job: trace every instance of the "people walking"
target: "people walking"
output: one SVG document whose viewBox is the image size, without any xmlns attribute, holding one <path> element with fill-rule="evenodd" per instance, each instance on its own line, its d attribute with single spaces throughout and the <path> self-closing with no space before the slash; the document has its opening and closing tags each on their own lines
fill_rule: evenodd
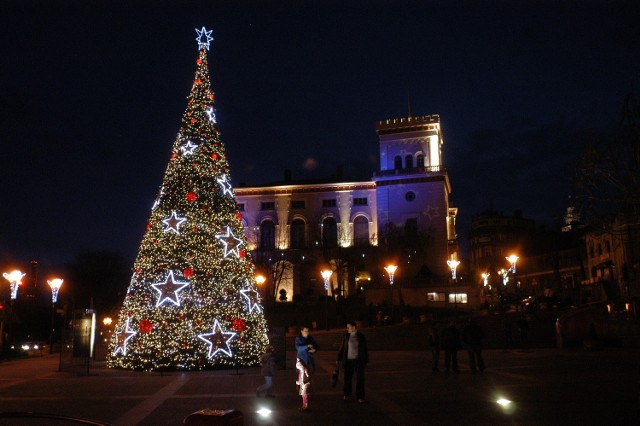
<svg viewBox="0 0 640 426">
<path fill-rule="evenodd" d="M 455 324 L 455 321 L 451 321 L 448 326 L 443 330 L 441 338 L 441 346 L 445 353 L 445 372 L 447 373 L 452 369 L 454 373 L 458 373 L 459 371 L 458 367 L 457 352 L 461 347 L 460 338 L 460 334 Z"/>
<path fill-rule="evenodd" d="M 351 397 L 352 391 L 352 379 L 355 372 L 356 378 L 356 398 L 359 403 L 365 403 L 365 368 L 369 360 L 366 340 L 365 335 L 358 331 L 355 321 L 352 321 L 347 324 L 347 332 L 343 338 L 342 343 L 337 355 L 337 362 L 341 364 L 344 372 L 344 378 L 343 399 L 347 400 Z"/>
<path fill-rule="evenodd" d="M 298 373 L 296 384 L 299 390 L 299 394 L 302 399 L 302 405 L 299 410 L 308 411 L 308 397 L 310 389 L 311 377 L 315 370 L 315 364 L 313 355 L 318 348 L 317 343 L 309 333 L 309 328 L 305 326 L 301 328 L 300 335 L 296 337 L 295 342 L 296 352 L 297 350 L 296 366 Z"/>
<path fill-rule="evenodd" d="M 260 386 L 256 390 L 256 396 L 260 397 L 263 392 L 266 397 L 275 397 L 272 393 L 273 377 L 275 369 L 275 348 L 271 345 L 267 345 L 265 352 L 261 357 L 262 374 L 264 378 L 265 382 Z"/>
<path fill-rule="evenodd" d="M 480 325 L 472 317 L 464 328 L 462 335 L 463 344 L 467 349 L 469 356 L 469 362 L 472 373 L 475 373 L 477 369 L 481 372 L 485 370 L 485 364 L 482 355 L 482 342 L 484 338 L 484 332 Z"/>
<path fill-rule="evenodd" d="M 435 321 L 430 324 L 428 331 L 428 344 L 431 351 L 432 357 L 432 372 L 439 372 L 440 340 L 439 332 L 437 327 L 437 323 Z"/>
</svg>

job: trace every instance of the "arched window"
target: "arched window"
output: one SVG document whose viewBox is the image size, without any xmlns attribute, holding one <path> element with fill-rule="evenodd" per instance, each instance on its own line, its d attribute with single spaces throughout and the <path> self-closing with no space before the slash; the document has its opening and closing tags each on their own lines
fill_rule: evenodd
<svg viewBox="0 0 640 426">
<path fill-rule="evenodd" d="M 396 156 L 394 159 L 394 169 L 398 170 L 402 168 L 402 160 L 400 156 Z"/>
<path fill-rule="evenodd" d="M 354 241 L 354 246 L 369 246 L 369 223 L 367 219 L 363 216 L 359 216 L 354 219 L 353 223 Z"/>
<path fill-rule="evenodd" d="M 424 156 L 423 154 L 419 154 L 418 153 L 416 163 L 417 161 L 416 167 L 420 168 L 424 168 L 425 167 L 424 160 Z"/>
<path fill-rule="evenodd" d="M 322 243 L 324 248 L 330 248 L 337 247 L 337 224 L 334 218 L 328 217 L 323 220 L 322 225 Z"/>
<path fill-rule="evenodd" d="M 259 248 L 262 250 L 271 250 L 275 249 L 275 225 L 273 221 L 269 220 L 266 220 L 261 223 L 260 228 L 260 243 Z"/>
<path fill-rule="evenodd" d="M 305 247 L 305 222 L 301 219 L 295 219 L 291 222 L 290 229 L 290 248 L 295 249 L 301 249 Z"/>
<path fill-rule="evenodd" d="M 405 168 L 409 169 L 412 168 L 413 168 L 413 156 L 409 154 L 405 156 Z"/>
</svg>

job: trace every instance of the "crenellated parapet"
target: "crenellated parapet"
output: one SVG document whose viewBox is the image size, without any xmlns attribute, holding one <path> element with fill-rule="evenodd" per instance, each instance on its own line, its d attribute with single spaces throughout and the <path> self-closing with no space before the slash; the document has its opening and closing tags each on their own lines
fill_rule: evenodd
<svg viewBox="0 0 640 426">
<path fill-rule="evenodd" d="M 389 119 L 378 121 L 376 123 L 376 132 L 380 135 L 391 133 L 396 133 L 414 131 L 434 130 L 439 128 L 440 120 L 439 114 L 433 114 L 416 117 L 410 117 Z"/>
</svg>

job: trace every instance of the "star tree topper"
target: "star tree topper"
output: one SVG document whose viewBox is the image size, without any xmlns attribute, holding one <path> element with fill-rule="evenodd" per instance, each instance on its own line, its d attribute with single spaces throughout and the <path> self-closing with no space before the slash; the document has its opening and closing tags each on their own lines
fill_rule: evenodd
<svg viewBox="0 0 640 426">
<path fill-rule="evenodd" d="M 157 299 L 156 307 L 160 306 L 166 301 L 170 302 L 177 306 L 180 306 L 180 301 L 178 293 L 180 291 L 185 287 L 189 285 L 189 282 L 181 282 L 175 281 L 174 275 L 174 271 L 170 271 L 164 283 L 160 283 L 162 282 L 152 284 L 152 287 L 159 292 L 158 301 Z"/>
<path fill-rule="evenodd" d="M 210 43 L 213 39 L 214 38 L 210 36 L 212 32 L 212 30 L 207 31 L 205 27 L 203 26 L 201 30 L 195 29 L 198 35 L 196 39 L 195 39 L 198 43 L 198 45 L 199 49 L 206 48 L 208 51 L 210 47 Z"/>
<path fill-rule="evenodd" d="M 116 333 L 116 347 L 114 351 L 114 355 L 117 355 L 119 352 L 126 356 L 127 352 L 127 343 L 133 336 L 137 334 L 134 330 L 129 327 L 130 318 L 128 318 L 125 325 L 124 329 Z"/>
<path fill-rule="evenodd" d="M 207 333 L 198 335 L 198 338 L 209 344 L 208 358 L 211 358 L 220 351 L 231 357 L 233 357 L 229 343 L 237 334 L 234 332 L 224 332 L 221 327 L 217 319 L 215 319 L 212 333 Z"/>
<path fill-rule="evenodd" d="M 224 258 L 228 257 L 229 254 L 233 253 L 236 257 L 240 257 L 239 249 L 242 244 L 242 240 L 234 236 L 233 232 L 229 226 L 227 225 L 226 234 L 219 234 L 215 236 L 224 244 Z"/>
</svg>

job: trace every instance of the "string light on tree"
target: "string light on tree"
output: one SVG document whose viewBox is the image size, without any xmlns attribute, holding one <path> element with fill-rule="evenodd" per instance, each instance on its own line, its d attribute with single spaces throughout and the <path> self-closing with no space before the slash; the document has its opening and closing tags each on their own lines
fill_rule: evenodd
<svg viewBox="0 0 640 426">
<path fill-rule="evenodd" d="M 206 111 L 207 114 L 210 122 L 215 124 L 217 123 L 215 111 L 213 107 L 209 107 Z"/>
<path fill-rule="evenodd" d="M 247 301 L 247 306 L 250 314 L 255 310 L 259 312 L 261 309 L 259 302 L 259 293 L 254 289 L 249 287 L 240 291 L 242 295 Z"/>
<path fill-rule="evenodd" d="M 198 335 L 198 338 L 209 344 L 208 354 L 208 358 L 215 356 L 218 352 L 222 352 L 229 357 L 232 357 L 232 352 L 230 346 L 230 341 L 236 336 L 236 332 L 223 331 L 218 320 L 215 319 L 212 332 Z"/>
<path fill-rule="evenodd" d="M 134 337 L 138 333 L 131 329 L 129 324 L 130 320 L 128 317 L 124 326 L 124 329 L 116 332 L 115 335 L 116 345 L 114 355 L 120 353 L 123 355 L 127 355 L 127 345 L 129 340 Z"/>
<path fill-rule="evenodd" d="M 194 154 L 194 151 L 197 147 L 196 143 L 195 145 L 191 140 L 188 140 L 186 144 L 179 146 L 183 156 L 189 156 Z"/>
<path fill-rule="evenodd" d="M 233 233 L 232 228 L 227 225 L 226 234 L 219 234 L 215 236 L 224 244 L 224 256 L 225 258 L 234 253 L 236 257 L 240 257 L 239 247 L 243 244 L 242 240 L 236 237 Z"/>
<path fill-rule="evenodd" d="M 234 196 L 231 185 L 228 181 L 226 175 L 224 175 L 216 181 L 221 185 L 222 189 L 223 195 L 227 194 L 232 197 Z"/>
</svg>

